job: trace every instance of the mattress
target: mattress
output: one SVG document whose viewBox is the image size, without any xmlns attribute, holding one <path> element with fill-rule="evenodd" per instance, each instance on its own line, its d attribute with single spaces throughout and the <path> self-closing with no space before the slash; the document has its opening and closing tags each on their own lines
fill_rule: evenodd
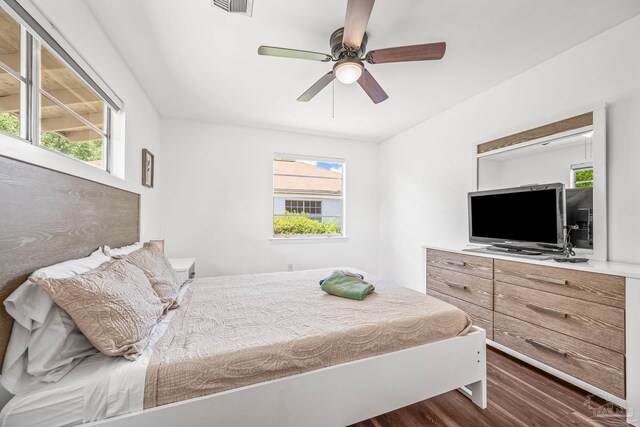
<svg viewBox="0 0 640 427">
<path fill-rule="evenodd" d="M 365 273 L 355 270 L 376 286 L 376 291 L 360 302 L 325 294 L 318 282 L 332 273 L 333 269 L 306 271 L 196 279 L 192 281 L 167 331 L 155 347 L 146 375 L 144 405 L 145 409 L 220 392 L 399 350 L 465 334 L 471 326 L 469 318 L 464 312 L 448 304 L 410 289 L 389 285 Z"/>
<path fill-rule="evenodd" d="M 155 330 L 152 343 L 136 361 L 98 355 L 85 359 L 58 383 L 45 385 L 36 391 L 14 397 L 0 413 L 0 427 L 32 425 L 64 426 L 102 419 L 288 376 L 465 334 L 472 324 L 464 312 L 446 303 L 409 289 L 392 286 L 354 268 L 377 287 L 364 301 L 353 301 L 329 295 L 320 290 L 319 280 L 329 275 L 333 269 L 277 273 L 196 279 L 183 289 L 181 303 Z"/>
</svg>

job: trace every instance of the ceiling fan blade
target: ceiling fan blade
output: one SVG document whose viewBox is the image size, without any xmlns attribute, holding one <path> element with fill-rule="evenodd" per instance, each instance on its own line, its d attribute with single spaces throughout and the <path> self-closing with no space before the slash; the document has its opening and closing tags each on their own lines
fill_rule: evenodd
<svg viewBox="0 0 640 427">
<path fill-rule="evenodd" d="M 275 47 L 269 46 L 260 46 L 258 50 L 258 54 L 261 55 L 290 58 L 312 60 L 326 62 L 332 61 L 333 58 L 330 55 L 322 53 L 299 50 L 284 48 Z"/>
<path fill-rule="evenodd" d="M 358 81 L 360 85 L 375 104 L 377 104 L 388 99 L 388 96 L 376 80 L 372 76 L 366 68 Z"/>
<path fill-rule="evenodd" d="M 308 102 L 313 98 L 323 89 L 336 78 L 333 71 L 326 74 L 315 83 L 304 93 L 296 101 L 303 102 Z"/>
<path fill-rule="evenodd" d="M 373 7 L 375 0 L 349 0 L 348 2 L 343 35 L 343 45 L 352 49 L 357 50 L 361 45 Z"/>
<path fill-rule="evenodd" d="M 374 50 L 367 53 L 366 60 L 372 64 L 400 62 L 431 60 L 438 60 L 443 58 L 446 50 L 446 42 L 435 43 L 407 46 Z"/>
</svg>

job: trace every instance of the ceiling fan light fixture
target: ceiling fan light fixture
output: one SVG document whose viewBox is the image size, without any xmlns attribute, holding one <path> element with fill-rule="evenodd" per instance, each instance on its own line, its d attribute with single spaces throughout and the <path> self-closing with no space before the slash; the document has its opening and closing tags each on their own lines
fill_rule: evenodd
<svg viewBox="0 0 640 427">
<path fill-rule="evenodd" d="M 336 63 L 334 67 L 334 73 L 337 79 L 341 82 L 345 84 L 352 84 L 357 81 L 361 77 L 363 73 L 364 67 L 361 61 L 355 58 L 344 58 Z"/>
</svg>

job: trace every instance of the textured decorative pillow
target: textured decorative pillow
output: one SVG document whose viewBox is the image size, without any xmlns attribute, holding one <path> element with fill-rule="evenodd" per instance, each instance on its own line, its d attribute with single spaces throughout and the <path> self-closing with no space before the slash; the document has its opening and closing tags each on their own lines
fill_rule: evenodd
<svg viewBox="0 0 640 427">
<path fill-rule="evenodd" d="M 163 252 L 154 245 L 145 243 L 143 248 L 135 251 L 123 258 L 143 271 L 151 284 L 155 292 L 160 298 L 167 309 L 172 309 L 178 306 L 177 300 L 179 291 L 182 284 Z"/>
<path fill-rule="evenodd" d="M 94 346 L 103 353 L 109 356 L 124 356 L 129 359 L 135 359 L 145 348 L 153 328 L 164 313 L 164 307 L 161 300 L 155 295 L 145 274 L 135 266 L 123 260 L 115 260 L 104 264 L 98 268 L 87 273 L 63 279 L 53 279 L 31 278 L 33 282 L 44 290 L 63 309 L 69 314 L 79 328 Z"/>
</svg>

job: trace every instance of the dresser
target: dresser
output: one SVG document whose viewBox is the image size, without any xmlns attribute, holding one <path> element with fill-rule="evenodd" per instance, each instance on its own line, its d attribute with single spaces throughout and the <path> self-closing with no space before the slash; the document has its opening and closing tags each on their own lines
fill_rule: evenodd
<svg viewBox="0 0 640 427">
<path fill-rule="evenodd" d="M 475 324 L 487 330 L 488 344 L 495 347 L 623 407 L 640 408 L 640 281 L 640 266 L 592 261 L 586 264 L 568 264 L 454 250 L 425 247 L 427 294 L 452 304 L 467 312 Z"/>
</svg>

